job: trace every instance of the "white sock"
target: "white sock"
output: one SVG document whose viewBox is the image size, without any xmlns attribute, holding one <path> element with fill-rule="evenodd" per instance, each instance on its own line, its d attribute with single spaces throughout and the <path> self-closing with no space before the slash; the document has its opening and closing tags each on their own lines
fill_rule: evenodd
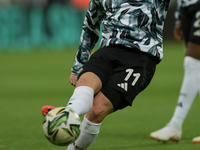
<svg viewBox="0 0 200 150">
<path fill-rule="evenodd" d="M 197 94 L 198 90 L 200 90 L 200 61 L 191 57 L 187 56 L 186 56 L 184 60 L 184 65 L 185 71 L 184 78 L 181 89 L 177 105 L 173 116 L 171 120 L 177 123 L 182 127 L 182 125 L 186 116 L 187 116 L 189 110 Z"/>
<path fill-rule="evenodd" d="M 67 150 L 85 150 L 93 143 L 97 136 L 98 135 L 101 123 L 93 123 L 89 121 L 85 116 L 84 119 L 81 125 L 81 132 L 77 140 L 73 143 L 68 146 Z"/>
<path fill-rule="evenodd" d="M 94 90 L 91 88 L 87 86 L 80 86 L 76 88 L 75 89 L 72 96 L 71 97 L 67 105 L 67 107 L 71 108 L 73 110 L 80 116 L 85 114 L 90 111 L 91 107 L 92 109 L 94 94 Z"/>
</svg>

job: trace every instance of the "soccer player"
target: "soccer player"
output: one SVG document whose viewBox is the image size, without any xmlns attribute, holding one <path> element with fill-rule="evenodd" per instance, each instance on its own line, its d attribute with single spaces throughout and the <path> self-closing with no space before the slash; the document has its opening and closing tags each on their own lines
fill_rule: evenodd
<svg viewBox="0 0 200 150">
<path fill-rule="evenodd" d="M 163 141 L 173 140 L 175 142 L 180 141 L 182 134 L 182 125 L 187 114 L 197 94 L 200 89 L 200 0 L 178 0 L 178 8 L 175 14 L 177 20 L 175 26 L 174 30 L 174 34 L 175 38 L 179 41 L 185 40 L 187 48 L 186 55 L 184 61 L 184 71 L 185 69 L 184 77 L 177 105 L 173 116 L 168 124 L 163 128 L 150 134 L 151 138 Z M 200 143 L 200 136 L 193 139 L 192 141 L 196 143 Z"/>
<path fill-rule="evenodd" d="M 72 73 L 69 79 L 70 83 L 76 87 L 67 105 L 70 108 L 76 112 L 80 116 L 85 115 L 81 125 L 81 133 L 76 141 L 68 146 L 67 150 L 85 150 L 93 143 L 99 132 L 102 121 L 108 115 L 120 109 L 130 106 L 137 95 L 148 86 L 154 74 L 157 65 L 163 57 L 163 28 L 169 4 L 169 0 L 111 0 L 91 0 L 89 6 L 83 25 L 79 48 L 76 55 L 74 65 L 71 70 Z M 100 28 L 101 23 L 102 25 L 102 38 L 100 48 L 89 57 L 91 52 L 99 38 Z M 54 107 L 44 106 L 42 109 L 43 116 Z"/>
</svg>

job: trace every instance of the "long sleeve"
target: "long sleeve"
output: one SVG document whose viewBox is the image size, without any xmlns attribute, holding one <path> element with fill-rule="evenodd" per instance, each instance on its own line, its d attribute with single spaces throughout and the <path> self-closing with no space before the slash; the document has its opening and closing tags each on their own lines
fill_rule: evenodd
<svg viewBox="0 0 200 150">
<path fill-rule="evenodd" d="M 101 23 L 102 25 L 102 37 L 100 47 L 105 47 L 113 45 L 122 45 L 126 47 L 132 48 L 132 50 L 136 50 L 144 52 L 149 54 L 153 56 L 160 61 L 163 57 L 163 34 L 164 22 L 167 13 L 170 0 L 144 0 L 146 1 L 136 0 L 91 0 L 90 3 L 89 9 L 87 12 L 84 22 L 81 35 L 79 49 L 76 55 L 73 68 L 71 69 L 72 73 L 77 74 L 82 67 L 88 60 L 90 56 L 92 50 L 99 38 L 100 28 Z"/>
<path fill-rule="evenodd" d="M 180 21 L 180 10 L 181 4 L 181 0 L 177 0 L 177 8 L 175 12 L 175 17 L 176 23 L 179 23 Z"/>
<path fill-rule="evenodd" d="M 79 49 L 77 52 L 75 59 L 74 64 L 71 70 L 73 74 L 78 74 L 78 73 L 80 69 L 88 60 L 93 49 L 99 38 L 100 31 L 100 27 L 102 20 L 104 16 L 104 12 L 103 8 L 100 4 L 99 1 L 93 0 L 91 0 L 90 3 L 89 8 L 85 17 L 82 29 L 82 33 L 80 38 Z"/>
</svg>

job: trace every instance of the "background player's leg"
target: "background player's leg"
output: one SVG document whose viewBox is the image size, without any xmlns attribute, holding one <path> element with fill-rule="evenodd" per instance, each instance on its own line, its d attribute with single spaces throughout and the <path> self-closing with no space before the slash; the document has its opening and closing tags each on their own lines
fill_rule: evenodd
<svg viewBox="0 0 200 150">
<path fill-rule="evenodd" d="M 187 56 L 186 55 L 184 62 L 185 73 L 183 82 L 180 93 L 177 106 L 171 121 L 176 122 L 180 127 L 181 128 L 186 116 L 187 116 L 188 112 L 191 107 L 192 104 L 199 89 L 199 83 L 198 79 L 200 75 L 200 61 L 191 57 Z"/>
<path fill-rule="evenodd" d="M 175 141 L 176 141 L 180 140 L 182 132 L 181 129 L 182 129 L 182 125 L 194 100 L 197 93 L 200 88 L 200 60 L 194 58 L 189 56 L 186 56 L 184 60 L 184 64 L 185 72 L 183 82 L 181 89 L 180 94 L 176 108 L 173 116 L 169 124 L 165 127 L 150 134 L 150 137 L 156 139 L 164 141 L 167 141 L 171 139 Z"/>
</svg>

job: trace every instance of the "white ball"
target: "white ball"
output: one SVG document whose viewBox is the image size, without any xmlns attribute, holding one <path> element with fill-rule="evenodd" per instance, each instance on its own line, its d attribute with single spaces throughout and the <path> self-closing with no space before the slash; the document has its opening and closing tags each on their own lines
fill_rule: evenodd
<svg viewBox="0 0 200 150">
<path fill-rule="evenodd" d="M 43 131 L 46 138 L 52 143 L 56 145 L 65 146 L 70 144 L 74 142 L 78 137 L 80 133 L 80 128 L 81 122 L 80 118 L 74 111 L 69 108 L 65 107 L 58 107 L 54 109 L 53 109 L 50 111 L 48 113 L 45 117 L 45 121 L 43 123 Z"/>
</svg>

